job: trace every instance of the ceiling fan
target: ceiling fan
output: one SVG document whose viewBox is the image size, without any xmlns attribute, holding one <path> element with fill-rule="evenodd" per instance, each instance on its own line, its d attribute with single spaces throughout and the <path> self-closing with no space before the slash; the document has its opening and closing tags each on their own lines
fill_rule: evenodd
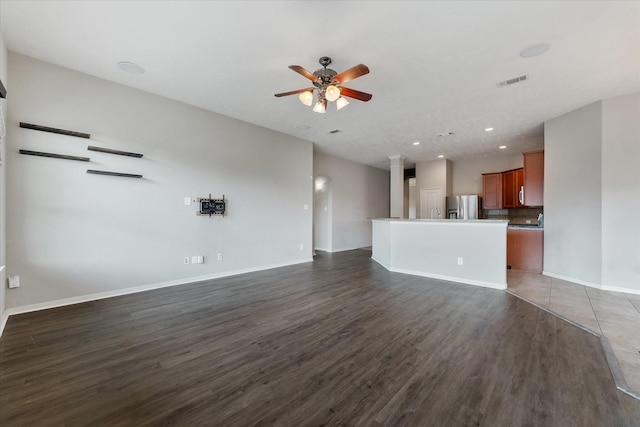
<svg viewBox="0 0 640 427">
<path fill-rule="evenodd" d="M 338 110 L 349 104 L 345 97 L 351 98 L 366 102 L 372 98 L 371 94 L 344 87 L 342 84 L 369 73 L 369 69 L 365 64 L 360 64 L 353 67 L 338 74 L 337 72 L 326 67 L 332 63 L 331 57 L 322 56 L 319 60 L 320 65 L 324 67 L 312 73 L 298 65 L 290 65 L 289 68 L 312 81 L 314 87 L 306 88 L 293 91 L 275 94 L 276 97 L 280 97 L 298 94 L 301 102 L 307 106 L 311 106 L 313 101 L 313 92 L 317 90 L 317 101 L 313 109 L 314 112 L 321 113 L 326 113 L 327 101 L 335 102 Z"/>
</svg>

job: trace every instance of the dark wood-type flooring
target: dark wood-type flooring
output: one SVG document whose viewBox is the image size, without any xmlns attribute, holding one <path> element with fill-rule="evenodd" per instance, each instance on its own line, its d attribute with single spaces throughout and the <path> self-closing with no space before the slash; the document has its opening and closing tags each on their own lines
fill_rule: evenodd
<svg viewBox="0 0 640 427">
<path fill-rule="evenodd" d="M 370 252 L 357 250 L 335 254 L 319 254 L 314 262 L 189 285 L 174 287 L 10 317 L 0 343 L 0 426 L 145 426 L 149 425 L 220 426 L 276 425 L 281 426 L 399 426 L 640 426 L 640 402 L 616 390 L 599 339 L 505 292 L 392 273 L 370 260 Z"/>
</svg>

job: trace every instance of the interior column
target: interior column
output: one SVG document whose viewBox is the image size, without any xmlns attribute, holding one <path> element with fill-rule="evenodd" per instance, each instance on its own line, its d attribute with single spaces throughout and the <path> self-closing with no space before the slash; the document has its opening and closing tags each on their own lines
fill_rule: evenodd
<svg viewBox="0 0 640 427">
<path fill-rule="evenodd" d="M 390 162 L 390 217 L 395 218 L 404 218 L 404 213 L 403 207 L 404 199 L 404 163 L 405 157 L 401 155 L 389 156 Z"/>
</svg>

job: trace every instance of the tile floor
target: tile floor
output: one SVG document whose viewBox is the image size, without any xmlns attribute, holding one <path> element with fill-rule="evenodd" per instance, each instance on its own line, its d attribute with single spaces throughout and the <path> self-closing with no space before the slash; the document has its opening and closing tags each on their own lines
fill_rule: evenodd
<svg viewBox="0 0 640 427">
<path fill-rule="evenodd" d="M 508 291 L 526 300 L 576 324 L 597 335 L 606 337 L 617 360 L 629 392 L 640 397 L 640 295 L 636 295 L 600 290 L 533 273 L 514 270 L 509 270 L 507 275 Z"/>
</svg>

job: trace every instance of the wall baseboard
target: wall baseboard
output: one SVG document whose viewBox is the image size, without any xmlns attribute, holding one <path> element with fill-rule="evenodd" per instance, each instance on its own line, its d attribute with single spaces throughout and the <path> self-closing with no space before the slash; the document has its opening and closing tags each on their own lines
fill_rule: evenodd
<svg viewBox="0 0 640 427">
<path fill-rule="evenodd" d="M 507 284 L 493 283 L 473 280 L 471 279 L 457 277 L 440 275 L 427 273 L 416 271 L 393 268 L 392 267 L 389 271 L 425 277 L 441 280 L 465 284 L 470 285 L 483 287 L 501 290 L 507 290 Z"/>
<path fill-rule="evenodd" d="M 311 257 L 283 263 L 249 268 L 230 271 L 164 282 L 98 293 L 90 294 L 40 303 L 8 308 L 3 316 L 9 316 L 70 305 L 119 296 L 135 293 L 148 291 L 167 287 L 184 285 L 242 274 L 260 271 L 314 261 Z"/>
<path fill-rule="evenodd" d="M 372 255 L 371 259 L 379 264 L 386 269 L 390 271 L 391 271 L 390 266 L 389 266 L 385 263 L 381 261 L 373 256 Z"/>
<path fill-rule="evenodd" d="M 336 253 L 354 250 L 361 249 L 367 247 L 371 247 L 371 245 L 367 246 L 360 246 L 351 248 L 331 249 L 324 249 L 316 247 L 315 250 L 330 253 Z"/>
<path fill-rule="evenodd" d="M 4 294 L 7 285 L 6 274 L 5 270 L 6 266 L 2 265 L 0 268 L 0 286 L 2 286 L 2 289 L 0 289 L 0 293 L 3 293 L 4 297 L 0 298 L 0 337 L 1 337 L 8 319 L 9 315 L 6 310 L 5 306 L 6 302 L 6 294 Z"/>
<path fill-rule="evenodd" d="M 573 283 L 593 288 L 600 290 L 640 295 L 640 289 L 622 287 L 616 286 L 602 285 L 590 282 L 585 281 L 571 277 L 556 274 L 545 271 L 541 273 L 546 276 Z"/>
<path fill-rule="evenodd" d="M 640 289 L 627 288 L 614 286 L 602 285 L 601 289 L 607 291 L 619 292 L 624 293 L 638 295 L 640 295 Z"/>
<path fill-rule="evenodd" d="M 9 315 L 7 311 L 6 310 L 1 314 L 0 319 L 0 337 L 2 336 L 5 326 L 8 320 Z"/>
<path fill-rule="evenodd" d="M 598 289 L 602 289 L 601 285 L 594 283 L 575 278 L 567 276 L 560 275 L 543 270 L 542 275 L 561 280 L 574 283 L 593 288 Z"/>
</svg>

